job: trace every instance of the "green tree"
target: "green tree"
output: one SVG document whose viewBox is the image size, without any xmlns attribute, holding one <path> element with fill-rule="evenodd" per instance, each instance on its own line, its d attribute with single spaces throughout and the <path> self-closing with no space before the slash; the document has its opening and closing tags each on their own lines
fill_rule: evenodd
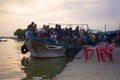
<svg viewBox="0 0 120 80">
<path fill-rule="evenodd" d="M 19 29 L 21 28 L 17 29 L 14 33 L 14 36 L 18 36 L 16 37 L 20 40 L 24 40 L 24 36 L 26 29 Z"/>
</svg>

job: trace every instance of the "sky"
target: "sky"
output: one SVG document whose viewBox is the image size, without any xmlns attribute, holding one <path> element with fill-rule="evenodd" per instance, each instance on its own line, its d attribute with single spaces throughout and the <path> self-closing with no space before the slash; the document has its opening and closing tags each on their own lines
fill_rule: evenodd
<svg viewBox="0 0 120 80">
<path fill-rule="evenodd" d="M 89 28 L 94 29 L 98 29 L 104 31 L 104 29 L 105 23 L 107 27 L 106 30 L 117 30 L 119 29 L 120 21 L 120 0 L 0 0 L 0 36 L 12 36 L 16 29 L 20 28 L 23 29 L 27 28 L 28 25 L 33 21 L 36 23 L 38 28 L 42 27 L 43 24 L 55 23 L 66 24 L 88 24 Z"/>
</svg>

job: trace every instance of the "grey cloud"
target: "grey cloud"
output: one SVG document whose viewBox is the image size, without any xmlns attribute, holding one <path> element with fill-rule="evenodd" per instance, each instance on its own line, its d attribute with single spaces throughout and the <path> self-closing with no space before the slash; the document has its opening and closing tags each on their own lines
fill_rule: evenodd
<svg viewBox="0 0 120 80">
<path fill-rule="evenodd" d="M 67 2 L 62 5 L 64 9 L 65 8 L 69 12 L 71 13 L 67 13 L 70 15 L 75 17 L 76 18 L 84 18 L 93 19 L 106 18 L 114 16 L 119 15 L 120 11 L 117 9 L 120 7 L 119 5 L 120 1 L 118 0 L 113 0 L 115 1 L 111 0 L 100 0 L 86 1 L 79 1 L 81 0 L 73 1 L 75 0 Z"/>
<path fill-rule="evenodd" d="M 111 14 L 110 12 L 111 16 L 117 17 L 115 16 L 119 16 L 120 18 L 120 8 L 119 10 L 120 6 L 120 0 L 111 0 L 111 5 L 110 10 L 111 8 Z"/>
</svg>

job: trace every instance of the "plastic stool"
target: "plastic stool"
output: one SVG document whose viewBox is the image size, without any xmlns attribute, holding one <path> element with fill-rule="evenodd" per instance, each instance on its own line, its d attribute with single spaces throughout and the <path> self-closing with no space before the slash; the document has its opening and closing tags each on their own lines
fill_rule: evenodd
<svg viewBox="0 0 120 80">
<path fill-rule="evenodd" d="M 100 62 L 100 56 L 99 51 L 97 47 L 86 47 L 85 50 L 85 61 L 89 60 L 88 59 L 88 51 L 95 50 L 97 54 L 98 62 Z"/>
</svg>

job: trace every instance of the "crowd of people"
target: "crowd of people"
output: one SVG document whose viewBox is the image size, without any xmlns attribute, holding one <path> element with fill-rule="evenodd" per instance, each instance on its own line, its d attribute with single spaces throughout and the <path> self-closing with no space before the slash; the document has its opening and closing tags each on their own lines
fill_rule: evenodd
<svg viewBox="0 0 120 80">
<path fill-rule="evenodd" d="M 55 28 L 51 27 L 51 29 L 49 25 L 43 25 L 43 27 L 38 30 L 37 28 L 37 24 L 34 23 L 34 22 L 30 22 L 32 23 L 28 25 L 25 35 L 25 37 L 26 43 L 29 37 L 29 35 L 33 35 L 34 37 L 38 37 L 44 39 L 45 39 L 52 42 L 57 44 L 62 43 L 70 45 L 74 45 L 78 46 L 83 45 L 94 45 L 99 42 L 102 41 L 106 41 L 110 43 L 111 43 L 111 42 L 113 39 L 118 42 L 120 43 L 120 32 L 116 32 L 113 36 L 113 34 L 108 34 L 108 35 L 101 33 L 103 32 L 95 33 L 91 33 L 90 31 L 86 31 L 84 28 L 80 28 L 80 26 L 76 26 L 76 27 L 73 31 L 72 27 L 61 28 L 61 25 L 57 24 L 56 23 Z"/>
</svg>

